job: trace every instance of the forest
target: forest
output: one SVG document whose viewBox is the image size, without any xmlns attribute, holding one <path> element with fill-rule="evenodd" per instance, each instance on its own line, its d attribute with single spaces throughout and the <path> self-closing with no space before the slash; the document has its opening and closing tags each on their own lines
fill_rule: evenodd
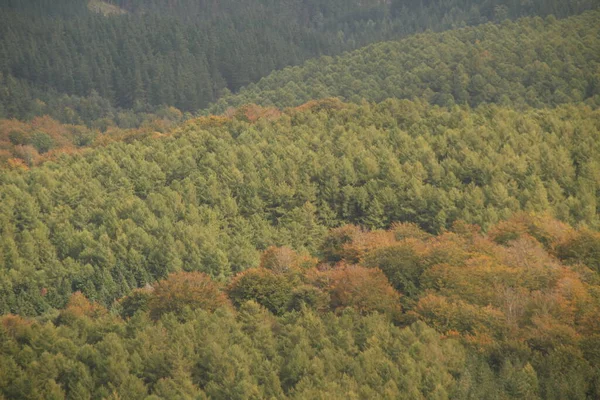
<svg viewBox="0 0 600 400">
<path fill-rule="evenodd" d="M 600 393 L 598 315 L 600 308 L 598 269 L 600 234 L 586 229 L 576 230 L 552 218 L 521 213 L 494 226 L 484 235 L 477 226 L 458 221 L 446 232 L 434 236 L 411 223 L 393 224 L 389 230 L 368 231 L 350 224 L 326 232 L 319 244 L 321 260 L 285 247 L 269 247 L 262 253 L 259 265 L 235 276 L 229 283 L 218 282 L 201 272 L 174 272 L 157 282 L 130 293 L 108 309 L 75 291 L 64 308 L 32 321 L 16 315 L 1 316 L 0 391 L 7 398 L 107 398 L 112 399 L 207 398 L 240 399 L 261 398 L 517 399 L 574 399 L 597 398 Z"/>
<path fill-rule="evenodd" d="M 280 108 L 299 106 L 311 100 L 333 97 L 356 103 L 363 101 L 379 102 L 391 98 L 418 100 L 446 107 L 461 105 L 476 107 L 481 104 L 497 104 L 518 109 L 530 107 L 539 108 L 582 102 L 593 107 L 600 103 L 600 80 L 597 73 L 600 60 L 600 36 L 597 11 L 564 20 L 525 18 L 515 23 L 491 24 L 440 33 L 427 33 L 392 42 L 379 43 L 333 58 L 328 56 L 310 61 L 301 66 L 278 71 L 242 89 L 237 93 L 224 96 L 197 114 L 204 115 L 230 113 L 247 103 Z M 35 117 L 29 120 L 0 119 L 0 165 L 23 163 L 27 166 L 35 165 L 59 152 L 73 152 L 84 147 L 102 145 L 114 138 L 142 136 L 169 132 L 175 125 L 193 117 L 190 113 L 183 113 L 175 107 L 164 105 L 149 112 L 120 111 L 101 119 L 105 108 L 93 102 L 79 103 L 78 112 L 63 102 L 59 107 L 70 116 L 52 114 Z M 48 111 L 45 103 L 38 102 L 44 112 Z M 96 93 L 95 99 L 103 101 Z"/>
<path fill-rule="evenodd" d="M 265 116 L 249 122 L 262 109 L 250 108 L 234 117 L 204 117 L 189 121 L 169 134 L 132 141 L 119 141 L 97 149 L 73 155 L 63 155 L 30 170 L 18 168 L 0 174 L 1 259 L 5 268 L 0 272 L 0 311 L 32 316 L 66 304 L 71 293 L 77 291 L 107 306 L 133 288 L 141 287 L 178 270 L 201 271 L 221 280 L 258 264 L 259 252 L 274 244 L 318 254 L 318 244 L 328 229 L 349 223 L 372 229 L 384 228 L 397 221 L 411 222 L 431 233 L 441 233 L 459 219 L 486 228 L 520 211 L 551 214 L 566 222 L 599 229 L 600 157 L 600 112 L 585 105 L 521 112 L 494 105 L 471 110 L 457 107 L 451 110 L 421 103 L 392 99 L 378 104 L 352 105 L 333 100 L 319 101 L 278 115 L 272 110 L 262 110 Z"/>
<path fill-rule="evenodd" d="M 280 1 L 100 0 L 0 0 L 0 399 L 596 399 L 600 397 L 600 14 L 595 1 L 507 0 Z"/>
<path fill-rule="evenodd" d="M 467 104 L 473 107 L 487 102 L 521 108 L 526 106 L 538 108 L 582 101 L 597 106 L 600 101 L 600 85 L 598 79 L 598 66 L 600 59 L 598 12 L 590 12 L 561 21 L 551 17 L 544 20 L 538 17 L 521 19 L 514 23 L 490 24 L 439 33 L 426 33 L 412 36 L 403 40 L 375 44 L 335 57 L 324 57 L 309 61 L 302 66 L 286 68 L 242 89 L 239 93 L 222 97 L 209 111 L 220 113 L 229 108 L 251 103 L 267 106 L 287 107 L 300 105 L 312 99 L 335 97 L 358 103 L 363 99 L 379 102 L 388 98 L 423 99 L 432 104 L 449 107 L 458 104 Z"/>
<path fill-rule="evenodd" d="M 152 115 L 167 107 L 175 107 L 181 111 L 193 113 L 226 95 L 258 80 L 273 71 L 322 55 L 335 55 L 370 43 L 399 38 L 427 30 L 436 31 L 530 15 L 565 17 L 598 7 L 597 0 L 528 0 L 523 2 L 506 0 L 434 0 L 425 2 L 410 0 L 379 1 L 337 0 L 245 0 L 207 1 L 185 0 L 170 1 L 110 0 L 122 12 L 105 16 L 88 7 L 88 0 L 0 0 L 0 118 L 15 118 L 29 120 L 37 116 L 49 115 L 63 123 L 94 126 L 100 129 L 110 124 L 125 128 L 137 127 Z M 89 3 L 106 3 L 95 0 Z"/>
</svg>

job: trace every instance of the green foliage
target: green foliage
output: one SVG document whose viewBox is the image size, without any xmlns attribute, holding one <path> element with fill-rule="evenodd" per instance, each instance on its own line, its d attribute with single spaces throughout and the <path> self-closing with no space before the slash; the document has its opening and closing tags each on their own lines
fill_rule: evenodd
<svg viewBox="0 0 600 400">
<path fill-rule="evenodd" d="M 42 154 L 49 151 L 53 146 L 53 141 L 51 137 L 47 134 L 42 132 L 35 132 L 31 139 L 31 143 L 41 155 Z"/>
<path fill-rule="evenodd" d="M 16 130 L 12 130 L 12 131 L 8 133 L 8 137 L 11 143 L 16 146 L 17 145 L 25 145 L 29 143 L 28 139 L 27 139 L 22 131 Z"/>
<path fill-rule="evenodd" d="M 341 316 L 329 315 L 320 316 L 309 311 L 293 314 L 270 321 L 255 304 L 248 303 L 237 316 L 224 310 L 209 314 L 203 311 L 194 312 L 192 319 L 184 322 L 166 317 L 155 323 L 137 316 L 126 321 L 81 316 L 70 324 L 57 327 L 53 322 L 41 323 L 10 316 L 3 317 L 0 326 L 1 348 L 0 395 L 9 398 L 150 398 L 211 398 L 222 399 L 327 397 L 333 393 L 362 398 L 408 393 L 418 397 L 430 397 L 437 393 L 451 393 L 465 361 L 465 348 L 454 340 L 443 340 L 431 329 L 420 323 L 401 329 L 390 324 L 381 316 L 363 317 L 349 310 Z"/>
<path fill-rule="evenodd" d="M 128 295 L 120 301 L 121 315 L 124 318 L 128 318 L 132 317 L 135 313 L 139 311 L 143 312 L 148 311 L 150 302 L 152 298 L 152 291 L 149 287 L 144 289 L 137 289 L 133 291 Z"/>
<path fill-rule="evenodd" d="M 597 271 L 600 272 L 600 233 L 585 229 L 580 231 L 575 235 L 560 245 L 557 250 L 558 255 L 561 259 L 571 263 L 575 263 L 580 262 Z"/>
<path fill-rule="evenodd" d="M 276 314 L 283 314 L 287 309 L 292 297 L 293 283 L 289 277 L 282 274 L 278 274 L 263 268 L 251 269 L 235 277 L 229 286 L 227 292 L 234 304 L 239 306 L 249 300 L 253 300 L 270 311 Z"/>
<path fill-rule="evenodd" d="M 381 248 L 368 253 L 363 262 L 365 266 L 372 268 L 376 267 L 382 270 L 389 280 L 391 285 L 398 291 L 413 300 L 417 298 L 420 293 L 420 284 L 419 279 L 424 270 L 425 266 L 421 258 L 416 252 L 414 247 L 407 243 L 401 243 L 391 247 Z"/>
<path fill-rule="evenodd" d="M 600 275 L 600 218 L 600 113 L 598 109 L 598 11 L 559 21 L 552 17 L 507 21 L 527 13 L 565 15 L 595 6 L 593 2 L 523 1 L 294 1 L 249 0 L 245 2 L 127 0 L 111 2 L 129 12 L 121 16 L 90 15 L 83 0 L 34 0 L 30 8 L 13 1 L 0 3 L 0 71 L 0 116 L 29 117 L 49 113 L 64 122 L 93 126 L 59 125 L 49 117 L 1 121 L 0 158 L 8 168 L 0 172 L 0 315 L 0 398 L 213 399 L 285 398 L 584 399 L 600 397 Z M 275 73 L 233 96 L 229 92 L 260 78 L 273 69 L 297 63 L 315 54 L 334 54 L 374 40 L 394 38 L 416 31 L 478 24 L 492 20 L 500 23 L 436 34 L 429 32 L 397 42 L 381 43 L 334 58 L 326 57 Z M 226 97 L 211 108 L 227 115 L 196 118 L 172 129 L 170 123 L 190 118 L 172 106 L 191 111 L 219 98 Z M 110 128 L 114 125 L 143 128 L 126 131 Z M 79 152 L 76 146 L 107 145 Z"/>
<path fill-rule="evenodd" d="M 291 310 L 301 310 L 305 307 L 320 311 L 330 309 L 331 299 L 330 295 L 317 287 L 310 285 L 302 285 L 293 289 L 288 307 Z"/>
<path fill-rule="evenodd" d="M 457 219 L 486 228 L 520 210 L 546 211 L 573 225 L 583 221 L 592 228 L 599 226 L 598 215 L 592 211 L 598 202 L 593 162 L 581 167 L 581 159 L 600 159 L 599 112 L 583 105 L 519 112 L 498 106 L 445 109 L 405 100 L 389 100 L 380 104 L 355 105 L 332 101 L 307 105 L 304 109 L 268 114 L 251 122 L 225 117 L 199 118 L 165 136 L 118 143 L 72 156 L 64 155 L 31 170 L 5 170 L 0 173 L 0 274 L 1 311 L 35 315 L 65 305 L 71 293 L 78 291 L 107 306 L 136 288 L 143 287 L 178 271 L 199 271 L 221 279 L 259 264 L 261 251 L 271 246 L 289 246 L 303 254 L 320 252 L 326 261 L 360 262 L 367 248 L 389 244 L 394 237 L 423 240 L 432 232 L 448 229 Z M 406 276 L 391 276 L 387 266 L 399 265 L 395 259 L 382 257 L 381 262 L 372 260 L 405 295 L 405 302 L 414 296 L 417 270 L 407 266 Z M 264 266 L 281 271 L 310 267 L 314 261 L 283 249 L 273 252 Z M 563 228 L 540 222 L 526 222 L 523 231 L 545 243 L 550 250 L 567 240 L 552 232 Z M 326 235 L 326 229 L 350 223 L 365 227 L 374 225 L 381 229 L 399 220 L 414 225 L 395 225 L 394 232 L 368 236 L 358 227 L 339 228 Z M 461 256 L 441 249 L 426 263 L 453 261 Z M 593 246 L 580 255 L 594 268 Z M 512 237 L 495 239 L 508 244 Z"/>
<path fill-rule="evenodd" d="M 351 70 L 330 80 L 315 79 L 311 73 L 290 80 L 287 71 L 278 82 L 257 82 L 271 72 L 324 54 L 333 55 L 379 41 L 395 39 L 427 30 L 439 31 L 529 15 L 565 17 L 598 7 L 595 0 L 570 1 L 568 7 L 560 0 L 529 0 L 525 2 L 502 0 L 435 0 L 415 3 L 401 0 L 392 3 L 381 1 L 313 0 L 309 1 L 229 0 L 216 2 L 185 0 L 172 2 L 123 0 L 106 2 L 33 0 L 26 3 L 5 0 L 0 2 L 0 117 L 26 119 L 47 114 L 64 123 L 103 127 L 109 121 L 124 128 L 137 127 L 150 118 L 149 113 L 160 115 L 165 105 L 193 112 L 244 86 L 253 87 L 257 83 L 261 90 L 274 91 L 263 99 L 279 105 L 300 104 L 310 99 L 338 95 L 353 101 L 363 98 L 377 100 L 391 96 L 386 90 L 405 92 L 402 97 L 420 96 L 426 87 L 433 91 L 432 102 L 445 105 L 469 102 L 513 100 L 527 88 L 511 95 L 514 87 L 500 91 L 496 76 L 486 69 L 474 71 L 467 65 L 467 73 L 445 60 L 440 67 L 410 61 L 399 70 L 393 60 L 374 69 L 369 66 L 360 73 Z M 570 59 L 561 71 L 577 84 L 566 87 L 562 80 L 537 84 L 530 97 L 552 91 L 552 103 L 593 96 L 594 85 L 585 85 L 586 76 L 578 68 L 580 57 L 572 53 L 580 48 L 571 46 L 563 53 Z M 549 65 L 556 69 L 556 60 L 541 59 L 537 64 L 528 54 L 522 60 L 531 66 L 519 73 L 528 79 L 547 79 Z M 88 3 L 129 12 L 103 15 L 87 9 Z M 331 82 L 347 85 L 340 93 L 329 88 Z M 461 59 L 478 60 L 471 54 L 460 54 Z M 418 67 L 404 74 L 408 64 Z M 553 44 L 539 52 L 555 50 Z M 393 66 L 386 75 L 371 72 L 384 71 Z M 417 90 L 415 75 L 422 79 Z M 332 66 L 326 66 L 328 75 L 333 73 Z M 433 69 L 440 79 L 431 77 Z M 496 54 L 502 60 L 506 54 Z M 528 98 L 529 103 L 539 101 Z"/>
<path fill-rule="evenodd" d="M 498 246 L 497 233 L 521 223 L 535 230 L 541 238 L 560 237 L 566 242 L 575 236 L 593 234 L 588 230 L 576 230 L 547 218 L 521 214 L 492 228 L 489 236 L 461 222 L 453 226 L 458 233 L 426 235 L 411 224 L 394 225 L 388 232 L 343 228 L 353 233 L 343 245 L 348 249 L 361 249 L 364 266 L 343 264 L 298 267 L 299 256 L 288 248 L 269 248 L 262 254 L 262 266 L 235 275 L 226 291 L 235 308 L 206 274 L 178 272 L 119 301 L 124 320 L 79 293 L 72 294 L 65 309 L 30 320 L 10 314 L 0 318 L 0 395 L 10 398 L 94 397 L 117 398 L 331 398 L 397 398 L 405 393 L 411 398 L 585 398 L 598 392 L 598 349 L 599 274 L 580 265 L 564 266 L 548 254 L 542 243 L 527 234 Z M 413 291 L 401 312 L 399 294 L 393 290 L 378 264 L 402 287 Z"/>
<path fill-rule="evenodd" d="M 600 93 L 597 83 L 598 45 L 598 12 L 594 11 L 560 21 L 555 19 L 525 18 L 513 23 L 492 24 L 440 33 L 424 33 L 394 42 L 379 43 L 335 57 L 323 57 L 308 61 L 304 65 L 274 72 L 256 84 L 244 88 L 237 94 L 228 94 L 209 108 L 210 112 L 224 112 L 229 107 L 252 103 L 266 106 L 287 107 L 298 106 L 310 100 L 332 97 L 359 103 L 364 99 L 379 102 L 388 98 L 421 99 L 436 105 L 451 107 L 457 104 L 467 104 L 472 107 L 486 103 L 495 103 L 504 105 L 542 107 L 584 101 L 598 105 Z"/>
</svg>

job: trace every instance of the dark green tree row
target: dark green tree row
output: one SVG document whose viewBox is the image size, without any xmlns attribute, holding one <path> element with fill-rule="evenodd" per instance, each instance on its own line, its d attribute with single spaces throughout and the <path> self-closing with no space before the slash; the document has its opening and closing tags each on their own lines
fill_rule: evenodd
<svg viewBox="0 0 600 400">
<path fill-rule="evenodd" d="M 335 54 L 377 41 L 393 39 L 429 29 L 440 30 L 532 14 L 565 16 L 598 6 L 593 0 L 570 1 L 568 7 L 558 0 L 532 0 L 524 3 L 504 0 L 473 1 L 459 0 L 421 2 L 397 1 L 390 5 L 385 2 L 349 2 L 344 0 L 282 1 L 262 0 L 232 1 L 129 1 L 111 2 L 130 12 L 125 15 L 103 16 L 86 10 L 84 0 L 64 0 L 58 3 L 41 0 L 26 3 L 9 0 L 0 2 L 0 117 L 25 119 L 46 114 L 65 123 L 91 123 L 97 120 L 108 119 L 127 126 L 136 117 L 118 118 L 119 110 L 128 110 L 137 113 L 148 113 L 163 105 L 174 106 L 183 111 L 196 111 L 219 99 L 222 95 L 258 80 L 272 71 L 324 54 Z"/>
<path fill-rule="evenodd" d="M 169 136 L 113 145 L 71 156 L 65 156 L 28 171 L 1 171 L 0 183 L 0 312 L 33 315 L 64 305 L 72 292 L 79 291 L 104 305 L 175 270 L 202 271 L 221 279 L 257 264 L 259 252 L 271 245 L 288 245 L 315 253 L 326 228 L 351 223 L 372 228 L 384 227 L 396 221 L 412 222 L 433 233 L 449 227 L 457 218 L 486 227 L 520 210 L 551 213 L 570 224 L 584 223 L 597 229 L 600 191 L 600 112 L 582 104 L 522 112 L 492 105 L 446 109 L 408 100 L 389 100 L 379 104 L 348 105 L 332 100 L 313 103 L 278 115 L 276 110 L 241 109 L 235 117 L 204 117 L 189 122 Z M 261 112 L 265 115 L 252 123 L 246 121 Z"/>
<path fill-rule="evenodd" d="M 88 1 L 82 0 L 30 0 L 25 2 L 17 0 L 0 0 L 0 7 L 5 10 L 16 11 L 31 16 L 44 16 L 59 17 L 68 16 L 73 17 L 85 15 L 89 13 L 88 5 Z"/>
<path fill-rule="evenodd" d="M 327 56 L 309 61 L 302 66 L 286 68 L 242 89 L 240 93 L 224 96 L 209 112 L 222 112 L 231 106 L 235 107 L 249 103 L 281 107 L 297 106 L 313 99 L 336 96 L 355 103 L 365 99 L 378 102 L 388 98 L 424 99 L 430 103 L 446 106 L 465 103 L 473 107 L 482 103 L 496 103 L 505 105 L 541 107 L 583 101 L 597 105 L 600 101 L 600 34 L 600 12 L 594 11 L 564 20 L 533 18 L 527 18 L 498 25 L 491 24 L 439 33 L 424 33 L 398 41 L 376 44 L 332 58 Z"/>
</svg>

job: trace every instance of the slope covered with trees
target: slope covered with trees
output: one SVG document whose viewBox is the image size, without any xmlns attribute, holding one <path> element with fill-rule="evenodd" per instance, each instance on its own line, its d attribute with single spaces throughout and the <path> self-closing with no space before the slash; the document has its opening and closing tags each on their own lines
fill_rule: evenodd
<svg viewBox="0 0 600 400">
<path fill-rule="evenodd" d="M 246 103 L 282 107 L 297 106 L 309 100 L 328 97 L 339 97 L 348 101 L 359 102 L 363 99 L 379 102 L 387 98 L 423 99 L 433 104 L 448 106 L 463 104 L 474 106 L 484 103 L 495 103 L 519 107 L 526 106 L 541 107 L 583 101 L 597 105 L 600 100 L 599 70 L 600 66 L 599 12 L 595 11 L 563 20 L 534 18 L 527 18 L 498 25 L 491 24 L 439 33 L 425 33 L 398 41 L 379 43 L 335 57 L 322 57 L 308 62 L 301 66 L 288 68 L 274 73 L 232 95 L 226 96 L 210 108 L 209 112 L 224 112 L 229 106 L 237 107 Z"/>
<path fill-rule="evenodd" d="M 29 171 L 4 171 L 0 176 L 1 275 L 0 311 L 34 315 L 65 304 L 71 293 L 78 290 L 105 305 L 135 289 L 177 270 L 200 271 L 223 278 L 257 264 L 259 251 L 272 244 L 285 245 L 315 253 L 326 228 L 351 223 L 371 228 L 384 227 L 395 221 L 413 222 L 430 232 L 441 232 L 459 218 L 486 228 L 520 210 L 548 212 L 572 224 L 583 223 L 598 229 L 600 174 L 600 113 L 584 105 L 520 112 L 497 106 L 446 109 L 406 100 L 389 100 L 380 104 L 353 105 L 327 100 L 280 112 L 249 107 L 232 117 L 205 117 L 191 121 L 168 136 L 114 144 L 73 156 L 63 156 Z"/>
<path fill-rule="evenodd" d="M 105 124 L 107 120 L 128 128 L 137 122 L 135 114 L 153 112 L 161 106 L 175 106 L 183 112 L 194 112 L 219 99 L 222 95 L 258 80 L 272 71 L 324 54 L 335 54 L 377 41 L 393 39 L 429 29 L 440 30 L 533 14 L 565 16 L 598 6 L 594 0 L 563 1 L 551 0 L 532 0 L 525 2 L 491 0 L 476 2 L 464 0 L 418 2 L 399 0 L 391 3 L 380 1 L 315 0 L 311 1 L 234 0 L 222 1 L 115 1 L 127 14 L 105 16 L 87 10 L 87 0 L 63 0 L 59 2 L 39 0 L 25 2 L 2 0 L 0 6 L 0 117 L 27 119 L 46 114 L 68 124 Z"/>
<path fill-rule="evenodd" d="M 156 114 L 138 114 L 139 120 L 134 125 L 141 125 L 137 128 L 123 128 L 107 125 L 101 129 L 88 127 L 84 125 L 64 124 L 47 116 L 36 117 L 29 121 L 21 121 L 13 119 L 0 119 L 0 168 L 28 168 L 55 158 L 59 154 L 83 151 L 88 147 L 99 147 L 118 140 L 130 141 L 140 138 L 159 135 L 168 132 L 184 119 L 183 114 L 173 107 L 158 110 Z"/>
<path fill-rule="evenodd" d="M 276 0 L 114 0 L 109 2 L 73 0 L 0 1 L 0 114 L 26 119 L 0 119 L 0 347 L 0 399 L 491 399 L 599 399 L 600 395 L 600 45 L 598 10 L 562 20 L 534 17 L 511 22 L 507 19 L 524 15 L 567 15 L 598 6 L 596 1 L 412 0 L 373 1 Z M 441 33 L 426 32 L 400 41 L 377 44 L 333 58 L 325 57 L 272 74 L 234 96 L 227 93 L 276 69 L 318 54 L 334 54 L 376 40 L 395 38 L 414 32 L 477 25 L 490 20 L 500 22 Z M 223 114 L 192 118 L 190 111 L 219 99 L 208 110 Z"/>
<path fill-rule="evenodd" d="M 11 315 L 0 318 L 0 360 L 2 364 L 0 394 L 12 399 L 31 398 L 159 398 L 357 398 L 549 399 L 554 398 L 592 399 L 600 395 L 598 316 L 600 306 L 598 266 L 585 265 L 586 259 L 564 257 L 574 250 L 580 255 L 581 243 L 600 245 L 600 233 L 574 229 L 551 218 L 520 214 L 491 228 L 487 235 L 480 234 L 479 227 L 458 222 L 449 231 L 434 237 L 412 224 L 395 224 L 390 230 L 368 232 L 352 225 L 331 230 L 320 243 L 322 260 L 307 258 L 287 248 L 269 248 L 262 254 L 260 266 L 241 273 L 226 286 L 218 284 L 202 273 L 176 273 L 120 300 L 110 311 L 75 292 L 64 309 L 34 321 Z"/>
<path fill-rule="evenodd" d="M 231 112 L 231 106 L 254 103 L 285 107 L 301 104 L 310 99 L 333 95 L 358 103 L 363 99 L 378 101 L 388 98 L 417 98 L 433 104 L 447 106 L 467 104 L 472 107 L 485 103 L 495 103 L 517 108 L 554 106 L 574 102 L 583 102 L 595 108 L 599 100 L 599 64 L 600 44 L 597 21 L 600 17 L 597 11 L 564 20 L 523 19 L 515 23 L 492 24 L 438 34 L 430 33 L 395 42 L 378 44 L 335 58 L 321 58 L 304 65 L 275 73 L 233 95 L 226 96 L 208 109 L 212 112 Z M 158 106 L 163 100 L 158 99 L 153 106 L 147 107 L 138 102 L 134 110 L 120 109 L 97 91 L 87 97 L 53 94 L 44 101 L 29 102 L 25 97 L 17 99 L 13 96 L 24 92 L 15 87 L 7 87 L 1 100 L 12 108 L 34 104 L 37 111 L 27 115 L 50 114 L 55 118 L 37 117 L 25 122 L 0 119 L 0 165 L 19 164 L 30 166 L 50 157 L 57 151 L 71 151 L 94 144 L 105 143 L 107 138 L 132 137 L 132 129 L 140 127 L 134 133 L 166 132 L 175 124 L 192 117 L 190 113 L 182 113 L 176 107 Z M 176 85 L 153 74 L 146 74 L 144 79 L 158 89 L 161 84 L 178 95 L 198 96 L 204 78 L 216 83 L 209 75 L 185 74 L 178 68 Z M 153 34 L 145 35 L 140 40 L 157 40 L 151 44 L 137 44 L 116 56 L 110 48 L 115 37 L 104 37 L 107 56 L 112 60 L 140 55 L 158 43 L 166 51 L 165 62 L 172 62 L 172 56 L 189 45 L 171 47 L 158 28 Z M 119 88 L 128 97 L 137 90 L 148 100 L 147 85 L 128 78 Z M 24 75 L 28 69 L 41 81 L 46 81 L 48 70 L 35 63 L 29 65 L 23 55 L 23 66 L 18 69 Z M 118 67 L 107 65 L 94 65 L 100 73 L 107 74 L 103 89 L 109 91 Z M 57 58 L 51 63 L 61 74 L 70 69 L 60 65 L 64 61 L 63 52 L 51 52 L 47 55 Z M 153 56 L 140 62 L 148 68 L 159 59 Z M 86 85 L 95 85 L 88 77 L 80 76 L 76 81 Z M 9 86 L 18 82 L 7 75 L 5 81 Z M 70 22 L 76 30 L 81 28 L 77 18 Z M 12 45 L 13 50 L 27 48 L 28 44 Z M 56 28 L 55 19 L 49 19 L 46 26 Z M 100 57 L 90 46 L 90 58 Z M 164 24 L 164 29 L 180 29 L 175 25 Z M 195 81 L 194 85 L 186 85 L 185 76 Z M 34 55 L 40 60 L 44 58 L 41 51 Z M 95 28 L 92 23 L 90 35 L 100 41 L 92 32 Z M 134 29 L 134 25 L 126 24 L 124 29 Z M 187 36 L 175 33 L 174 39 Z M 60 127 L 54 120 L 67 124 Z M 135 68 L 137 75 L 144 69 Z"/>
<path fill-rule="evenodd" d="M 358 102 L 362 99 L 380 100 L 391 97 L 418 98 L 439 105 L 497 103 L 507 106 L 540 107 L 582 101 L 594 107 L 598 100 L 598 56 L 600 49 L 597 20 L 598 12 L 562 21 L 533 19 L 448 32 L 443 34 L 426 34 L 406 40 L 376 45 L 333 59 L 326 58 L 310 62 L 303 66 L 275 73 L 236 95 L 226 97 L 209 109 L 215 112 L 231 112 L 230 107 L 251 102 L 282 107 L 299 104 L 308 99 L 332 95 Z M 138 107 L 134 110 L 120 109 L 96 92 L 86 98 L 54 94 L 48 98 L 48 102 L 35 101 L 36 111 L 31 115 L 49 113 L 55 118 L 37 117 L 29 121 L 0 120 L 0 165 L 30 166 L 53 157 L 56 152 L 71 152 L 87 146 L 101 144 L 116 138 L 125 138 L 168 131 L 174 125 L 192 116 L 173 107 Z M 4 99 L 9 109 L 25 104 L 11 96 L 24 92 L 14 88 L 7 88 Z M 121 85 L 122 93 L 131 93 L 131 87 Z M 39 64 L 26 66 L 37 73 Z M 189 91 L 194 96 L 200 93 L 190 86 Z M 81 76 L 78 81 L 90 83 L 89 79 Z M 61 73 L 67 70 L 54 63 Z M 156 75 L 148 78 L 156 84 Z M 63 127 L 56 120 L 66 123 Z"/>
</svg>

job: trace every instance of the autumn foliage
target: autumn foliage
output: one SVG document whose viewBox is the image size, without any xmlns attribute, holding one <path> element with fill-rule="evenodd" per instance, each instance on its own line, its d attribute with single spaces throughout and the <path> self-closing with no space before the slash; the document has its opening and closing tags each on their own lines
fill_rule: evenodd
<svg viewBox="0 0 600 400">
<path fill-rule="evenodd" d="M 360 261 L 367 251 L 393 244 L 395 240 L 393 231 L 385 231 L 381 230 L 373 231 L 366 231 L 354 225 L 345 225 L 343 227 L 332 229 L 324 240 L 321 250 L 325 261 L 336 262 L 343 260 L 349 263 L 356 263 Z"/>
<path fill-rule="evenodd" d="M 546 217 L 541 218 L 522 214 L 492 227 L 487 233 L 469 224 L 455 223 L 452 231 L 436 235 L 427 234 L 410 224 L 395 225 L 388 231 L 370 231 L 349 225 L 331 231 L 323 242 L 324 258 L 321 263 L 287 247 L 268 247 L 262 254 L 259 267 L 250 268 L 234 276 L 224 290 L 206 274 L 198 272 L 179 272 L 146 287 L 135 290 L 116 304 L 122 319 L 77 291 L 54 321 L 61 329 L 80 329 L 88 341 L 95 342 L 106 336 L 99 347 L 119 349 L 108 345 L 118 336 L 105 333 L 119 330 L 122 324 L 129 326 L 125 332 L 142 336 L 147 348 L 135 350 L 147 358 L 142 372 L 157 380 L 156 392 L 161 394 L 167 381 L 162 374 L 173 354 L 198 354 L 203 361 L 191 364 L 189 375 L 194 382 L 224 396 L 229 386 L 205 386 L 204 382 L 219 368 L 228 368 L 244 355 L 238 352 L 239 339 L 265 352 L 259 359 L 279 363 L 282 390 L 300 385 L 312 362 L 310 346 L 320 348 L 334 343 L 352 354 L 365 350 L 357 359 L 360 371 L 366 368 L 389 370 L 392 365 L 404 365 L 405 359 L 383 366 L 377 364 L 387 356 L 408 347 L 420 360 L 426 354 L 446 360 L 450 372 L 466 379 L 472 371 L 485 374 L 487 382 L 497 376 L 504 383 L 493 390 L 515 394 L 512 398 L 538 398 L 532 395 L 542 390 L 556 390 L 565 398 L 571 398 L 572 370 L 594 377 L 593 366 L 599 359 L 597 347 L 600 342 L 600 282 L 595 269 L 596 233 L 587 229 L 561 228 L 562 224 Z M 26 343 L 39 326 L 19 316 L 7 315 L 0 320 L 0 329 L 9 340 Z M 237 328 L 242 332 L 223 348 L 202 344 L 190 346 L 188 340 L 192 331 L 211 338 L 228 335 Z M 399 336 L 386 333 L 391 327 L 426 332 L 425 345 L 417 345 L 407 332 Z M 151 356 L 170 340 L 180 340 L 182 348 L 161 357 Z M 99 358 L 87 349 L 79 356 L 94 368 Z M 324 321 L 339 320 L 341 325 L 334 332 L 324 328 Z M 593 382 L 579 382 L 579 392 L 596 390 Z M 224 326 L 205 326 L 223 318 L 232 319 Z M 289 340 L 273 348 L 279 336 L 289 334 Z M 558 370 L 566 375 L 560 378 L 544 375 Z M 430 343 L 439 343 L 448 353 L 432 348 Z M 186 330 L 176 330 L 173 324 L 188 324 Z M 385 351 L 372 352 L 378 345 L 385 346 Z M 185 310 L 204 310 L 208 313 L 189 313 Z M 349 356 L 343 363 L 350 363 L 356 356 Z M 224 306 L 228 312 L 212 312 Z M 297 336 L 304 328 L 307 337 Z M 334 335 L 328 340 L 321 339 L 328 334 Z"/>
<path fill-rule="evenodd" d="M 72 294 L 65 308 L 61 310 L 58 322 L 62 324 L 69 324 L 79 319 L 86 318 L 98 319 L 108 315 L 108 310 L 104 307 L 86 298 L 82 293 L 78 291 Z"/>
<path fill-rule="evenodd" d="M 193 309 L 200 309 L 211 311 L 229 304 L 227 297 L 222 293 L 218 285 L 206 274 L 199 272 L 180 272 L 171 274 L 165 279 L 158 282 L 154 285 L 148 306 L 150 315 L 153 319 L 158 319 L 163 315 L 167 313 L 180 313 L 186 307 Z"/>
<path fill-rule="evenodd" d="M 307 275 L 307 279 L 314 285 L 330 295 L 330 309 L 334 311 L 340 311 L 346 308 L 352 308 L 364 314 L 376 311 L 395 317 L 400 311 L 400 295 L 389 283 L 385 275 L 378 268 L 367 268 L 355 265 L 342 265 L 324 271 L 312 270 Z"/>
<path fill-rule="evenodd" d="M 370 231 L 349 225 L 331 230 L 321 246 L 324 262 L 318 265 L 316 260 L 286 247 L 269 247 L 262 254 L 259 267 L 249 269 L 233 277 L 224 294 L 207 275 L 200 273 L 176 273 L 150 287 L 137 290 L 121 301 L 124 316 L 131 316 L 138 310 L 147 311 L 154 320 L 169 312 L 180 313 L 184 307 L 214 310 L 231 302 L 239 307 L 249 301 L 254 301 L 277 315 L 307 307 L 322 312 L 340 312 L 350 307 L 363 315 L 378 311 L 400 324 L 420 318 L 446 335 L 459 335 L 467 342 L 488 350 L 498 340 L 517 343 L 529 343 L 536 348 L 548 350 L 564 342 L 575 344 L 581 339 L 579 332 L 589 334 L 598 330 L 597 316 L 600 311 L 600 304 L 594 270 L 596 266 L 597 233 L 586 229 L 576 230 L 545 216 L 518 214 L 511 219 L 501 222 L 485 233 L 471 225 L 456 222 L 452 231 L 434 237 L 409 224 L 396 224 L 388 231 Z M 75 293 L 66 309 L 73 314 L 91 315 L 102 310 Z"/>
<path fill-rule="evenodd" d="M 315 258 L 307 254 L 300 254 L 288 247 L 279 247 L 271 246 L 262 253 L 261 257 L 260 266 L 267 269 L 271 270 L 276 273 L 298 272 L 302 269 L 313 267 L 317 264 L 318 260 Z"/>
<path fill-rule="evenodd" d="M 401 234 L 396 234 L 397 241 L 388 246 L 376 246 L 363 252 L 361 265 L 383 271 L 394 287 L 404 296 L 401 301 L 406 314 L 425 321 L 439 331 L 452 335 L 460 334 L 466 342 L 490 352 L 500 342 L 510 346 L 526 343 L 532 348 L 547 352 L 566 344 L 577 346 L 582 339 L 581 333 L 600 332 L 593 316 L 600 314 L 597 280 L 593 271 L 597 267 L 598 241 L 596 232 L 586 229 L 576 230 L 550 217 L 521 213 L 492 227 L 486 234 L 465 224 L 455 224 L 454 231 L 435 236 L 421 235 L 415 230 L 402 227 Z M 344 232 L 354 233 L 338 241 L 338 248 L 354 248 L 353 239 L 360 230 L 345 227 Z M 380 232 L 361 232 L 360 244 L 368 241 L 379 243 Z M 363 236 L 374 235 L 371 239 Z"/>
</svg>

